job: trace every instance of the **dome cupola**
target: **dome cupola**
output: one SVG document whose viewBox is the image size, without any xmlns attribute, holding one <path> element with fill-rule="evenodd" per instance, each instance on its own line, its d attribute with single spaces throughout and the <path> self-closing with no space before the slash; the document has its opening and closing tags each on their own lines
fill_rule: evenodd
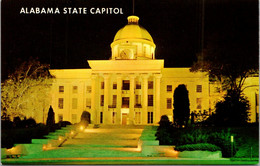
<svg viewBox="0 0 260 166">
<path fill-rule="evenodd" d="M 123 60 L 130 59 L 155 59 L 155 45 L 151 36 L 147 30 L 141 26 L 139 24 L 139 17 L 135 16 L 130 16 L 126 19 L 128 19 L 128 24 L 122 28 L 117 32 L 111 45 L 112 55 L 112 60 L 125 59 Z"/>
</svg>

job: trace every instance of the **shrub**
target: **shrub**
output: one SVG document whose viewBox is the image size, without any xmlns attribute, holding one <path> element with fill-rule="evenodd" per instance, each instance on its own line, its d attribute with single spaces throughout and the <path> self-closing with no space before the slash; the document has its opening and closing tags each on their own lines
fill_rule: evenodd
<svg viewBox="0 0 260 166">
<path fill-rule="evenodd" d="M 222 153 L 223 157 L 231 157 L 231 144 L 230 139 L 231 135 L 233 135 L 237 141 L 239 140 L 234 133 L 232 134 L 230 130 L 225 130 L 217 128 L 212 128 L 208 127 L 206 128 L 196 128 L 176 129 L 172 130 L 172 136 L 171 134 L 172 144 L 173 144 L 177 146 L 189 144 L 193 144 L 208 143 L 215 145 L 221 148 Z M 236 152 L 237 150 L 236 142 L 234 142 L 233 153 L 233 157 Z"/>
<path fill-rule="evenodd" d="M 24 121 L 22 122 L 24 126 L 24 127 L 28 128 L 27 127 L 31 128 L 29 127 L 36 127 L 36 122 L 33 118 L 29 118 L 29 119 L 22 120 Z"/>
<path fill-rule="evenodd" d="M 51 105 L 48 112 L 47 123 L 46 121 L 47 126 L 51 126 L 55 124 L 55 114 Z"/>
<path fill-rule="evenodd" d="M 248 112 L 250 105 L 249 107 L 249 102 L 245 97 L 241 96 L 237 97 L 238 96 L 232 96 L 232 93 L 231 93 L 227 92 L 229 93 L 223 98 L 226 100 L 222 101 L 219 101 L 216 105 L 216 113 L 213 115 L 212 120 L 213 118 L 213 123 L 217 126 L 244 126 L 249 120 L 249 112 Z"/>
<path fill-rule="evenodd" d="M 80 123 L 85 126 L 87 126 L 90 122 L 90 113 L 86 111 L 83 111 L 81 117 L 81 122 Z"/>
<path fill-rule="evenodd" d="M 231 157 L 231 140 L 230 142 L 231 135 L 230 131 L 226 131 L 222 130 L 221 132 L 214 132 L 209 135 L 209 140 L 208 142 L 216 145 L 220 147 L 222 152 L 222 156 L 225 157 Z M 233 156 L 234 156 L 237 150 L 236 145 L 235 147 L 235 143 L 234 142 L 233 151 Z"/>
<path fill-rule="evenodd" d="M 67 125 L 71 125 L 71 122 L 67 121 L 60 121 L 59 124 L 61 127 L 66 127 Z"/>
<path fill-rule="evenodd" d="M 160 125 L 157 129 L 157 131 L 155 135 L 157 137 L 156 140 L 159 140 L 159 144 L 162 145 L 167 145 L 172 144 L 171 133 L 172 128 L 171 123 L 168 118 L 168 116 L 164 115 L 160 117 L 162 118 L 161 119 L 159 123 Z"/>
<path fill-rule="evenodd" d="M 177 145 L 194 144 L 203 143 L 207 143 L 208 141 L 208 139 L 209 135 L 205 132 L 201 131 L 203 130 L 198 129 L 195 129 L 191 130 L 186 130 L 186 133 L 184 130 L 183 134 L 180 135 L 179 138 Z"/>
<path fill-rule="evenodd" d="M 178 146 L 175 147 L 174 150 L 179 151 L 195 151 L 199 150 L 204 151 L 220 151 L 220 148 L 218 146 L 211 144 L 205 143 L 202 143 L 198 144 L 189 144 Z"/>
<path fill-rule="evenodd" d="M 13 121 L 14 127 L 18 127 L 16 128 L 22 127 L 22 122 L 19 116 L 15 117 L 14 117 Z"/>
<path fill-rule="evenodd" d="M 10 148 L 14 146 L 14 144 L 23 143 L 31 143 L 31 139 L 42 138 L 40 139 L 44 138 L 44 135 L 48 135 L 49 132 L 48 127 L 42 124 L 40 124 L 36 126 L 38 127 L 28 128 L 20 128 L 12 129 L 2 130 L 1 141 L 1 148 Z"/>
<path fill-rule="evenodd" d="M 1 120 L 1 127 L 2 131 L 4 129 L 10 129 L 14 127 L 12 126 L 14 126 L 12 121 L 8 120 Z"/>
</svg>

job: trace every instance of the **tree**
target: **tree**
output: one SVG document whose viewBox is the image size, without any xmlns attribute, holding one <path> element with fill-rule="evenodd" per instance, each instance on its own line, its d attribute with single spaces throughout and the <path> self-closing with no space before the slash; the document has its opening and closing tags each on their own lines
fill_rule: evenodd
<svg viewBox="0 0 260 166">
<path fill-rule="evenodd" d="M 47 126 L 54 126 L 55 124 L 55 114 L 53 110 L 52 106 L 50 106 L 48 113 L 47 121 L 46 122 Z"/>
<path fill-rule="evenodd" d="M 186 126 L 187 126 L 189 118 L 190 113 L 190 109 L 189 106 L 190 106 L 188 94 L 188 90 L 187 90 L 185 85 L 183 84 L 181 84 L 175 89 L 174 94 L 174 105 L 173 103 L 174 108 L 173 112 L 174 118 L 174 124 L 179 127 Z"/>
<path fill-rule="evenodd" d="M 90 113 L 86 111 L 83 111 L 81 117 L 81 122 L 80 122 L 82 125 L 87 126 L 89 123 L 90 125 Z"/>
<path fill-rule="evenodd" d="M 24 62 L 16 69 L 14 73 L 10 74 L 6 80 L 1 84 L 1 110 L 5 110 L 4 112 L 9 116 L 13 118 L 17 116 L 24 117 L 31 117 L 40 119 L 39 116 L 42 115 L 42 111 L 47 102 L 49 104 L 49 93 L 52 81 L 53 76 L 49 72 L 49 65 L 45 64 L 42 64 L 37 60 L 30 58 L 28 61 Z"/>
<path fill-rule="evenodd" d="M 240 31 L 223 35 L 215 34 L 208 38 L 206 45 L 202 52 L 203 53 L 198 54 L 197 62 L 194 63 L 191 69 L 192 72 L 203 71 L 208 73 L 210 77 L 211 81 L 217 81 L 221 83 L 222 87 L 222 91 L 227 91 L 224 97 L 224 101 L 219 101 L 216 107 L 216 114 L 220 114 L 214 117 L 219 118 L 219 122 L 220 121 L 227 116 L 225 114 L 233 113 L 229 117 L 231 121 L 230 122 L 236 123 L 235 120 L 231 120 L 236 117 L 238 122 L 244 122 L 239 118 L 247 119 L 249 106 L 247 101 L 243 94 L 244 87 L 243 86 L 246 79 L 250 76 L 258 76 L 258 45 L 257 41 L 254 43 L 248 41 L 253 41 L 252 36 L 242 35 Z M 243 118 L 239 116 L 243 114 Z M 239 106 L 244 105 L 242 108 Z"/>
<path fill-rule="evenodd" d="M 167 115 L 163 115 L 162 117 L 161 115 L 161 119 L 159 123 L 159 128 L 158 126 L 157 130 L 156 134 L 155 134 L 157 138 L 155 139 L 159 140 L 159 144 L 162 145 L 171 145 L 172 143 L 171 133 L 173 129 L 171 122 L 170 122 L 168 117 Z"/>
<path fill-rule="evenodd" d="M 222 90 L 229 90 L 230 96 L 233 96 L 238 99 L 242 94 L 243 89 L 242 88 L 246 78 L 251 75 L 257 75 L 258 71 L 258 46 L 247 44 L 247 40 L 241 37 L 236 33 L 223 36 L 225 35 L 214 34 L 209 38 L 206 44 L 206 46 L 201 53 L 197 55 L 197 62 L 194 63 L 190 70 L 193 72 L 201 71 L 206 72 L 209 74 L 211 81 L 219 81 L 222 85 Z"/>
<path fill-rule="evenodd" d="M 219 101 L 216 105 L 216 111 L 214 115 L 213 113 L 212 119 L 214 124 L 218 126 L 242 126 L 245 124 L 250 120 L 248 116 L 249 107 L 249 103 L 248 100 L 246 100 L 244 96 L 240 96 L 240 98 L 239 99 L 226 95 L 224 99 L 224 101 Z"/>
</svg>

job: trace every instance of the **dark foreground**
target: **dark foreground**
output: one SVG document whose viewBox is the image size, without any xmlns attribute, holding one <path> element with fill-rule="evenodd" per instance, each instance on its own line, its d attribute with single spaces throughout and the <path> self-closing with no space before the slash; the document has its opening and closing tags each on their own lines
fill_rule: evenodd
<svg viewBox="0 0 260 166">
<path fill-rule="evenodd" d="M 241 161 L 232 161 L 229 159 L 224 158 L 222 159 L 217 160 L 189 159 L 182 159 L 166 157 L 117 157 L 113 158 L 62 158 L 30 159 L 6 159 L 2 160 L 2 164 L 7 165 L 93 165 L 107 164 L 112 165 L 120 165 L 124 164 L 131 165 L 139 165 L 137 164 L 144 165 L 198 165 L 255 165 L 259 163 L 258 159 L 253 160 Z"/>
</svg>

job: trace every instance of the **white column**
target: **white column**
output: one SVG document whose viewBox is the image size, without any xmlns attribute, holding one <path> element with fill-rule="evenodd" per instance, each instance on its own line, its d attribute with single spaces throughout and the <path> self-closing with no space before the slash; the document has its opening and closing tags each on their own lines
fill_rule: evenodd
<svg viewBox="0 0 260 166">
<path fill-rule="evenodd" d="M 135 78 L 136 76 L 132 74 L 131 76 L 130 74 L 130 105 L 129 118 L 129 122 L 130 124 L 134 124 L 134 111 L 135 95 Z"/>
<path fill-rule="evenodd" d="M 97 93 L 96 89 L 97 81 L 97 75 L 93 75 L 92 73 L 91 82 L 91 122 L 92 120 L 95 124 L 98 123 L 97 111 L 96 107 L 97 101 L 96 103 L 97 96 L 100 96 Z"/>
<path fill-rule="evenodd" d="M 155 77 L 155 119 L 154 123 L 157 124 L 158 124 L 158 123 L 160 120 L 161 115 L 160 110 L 160 99 L 161 101 L 160 94 L 160 82 L 162 75 L 160 74 L 156 74 Z"/>
<path fill-rule="evenodd" d="M 147 113 L 148 97 L 148 74 L 142 74 L 142 88 L 141 86 L 142 90 L 142 113 L 141 111 L 142 117 L 142 124 L 147 124 Z"/>
<path fill-rule="evenodd" d="M 104 124 L 108 124 L 109 123 L 109 119 L 111 119 L 111 116 L 109 115 L 108 108 L 109 90 L 109 76 L 108 74 L 104 74 L 104 110 L 103 114 Z"/>
<path fill-rule="evenodd" d="M 117 74 L 117 107 L 116 105 L 117 111 L 117 124 L 121 124 L 121 113 L 122 97 L 122 78 L 121 74 Z"/>
</svg>

